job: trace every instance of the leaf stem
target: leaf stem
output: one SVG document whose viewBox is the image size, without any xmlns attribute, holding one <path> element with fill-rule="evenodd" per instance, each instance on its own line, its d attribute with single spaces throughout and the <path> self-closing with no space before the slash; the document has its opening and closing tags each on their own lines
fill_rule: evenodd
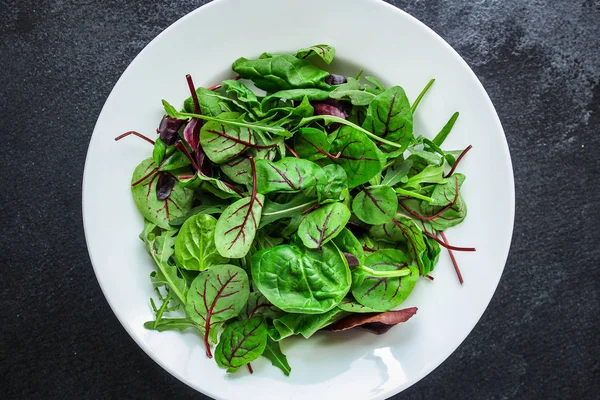
<svg viewBox="0 0 600 400">
<path fill-rule="evenodd" d="M 389 278 L 396 277 L 402 277 L 407 276 L 411 274 L 411 270 L 408 268 L 403 268 L 399 270 L 395 271 L 378 271 L 363 265 L 358 267 L 369 275 L 375 277 Z"/>
<path fill-rule="evenodd" d="M 179 117 L 188 118 L 196 118 L 201 119 L 207 121 L 213 121 L 228 125 L 249 128 L 257 130 L 275 133 L 283 133 L 287 130 L 278 126 L 270 126 L 254 123 L 235 121 L 214 117 L 199 114 L 182 112 L 178 112 L 175 114 Z"/>
<path fill-rule="evenodd" d="M 459 269 L 457 262 L 451 249 L 447 249 L 452 262 L 456 273 L 460 283 L 462 285 L 464 281 L 463 280 L 462 275 Z M 439 231 L 440 235 L 442 239 L 445 243 L 449 243 L 443 231 Z"/>
<path fill-rule="evenodd" d="M 140 134 L 139 132 L 133 131 L 130 131 L 126 132 L 121 135 L 118 136 L 113 140 L 118 141 L 130 135 L 133 135 L 138 137 L 148 142 L 153 145 L 155 144 L 155 142 L 144 135 Z"/>
<path fill-rule="evenodd" d="M 395 191 L 399 194 L 405 196 L 411 197 L 429 202 L 430 204 L 433 200 L 433 198 L 422 195 L 414 192 L 399 188 L 396 188 Z"/>
<path fill-rule="evenodd" d="M 169 292 L 166 297 L 166 298 L 162 299 L 163 302 L 156 314 L 156 317 L 154 323 L 154 328 L 158 328 L 157 327 L 161 319 L 163 314 L 168 307 L 168 304 L 172 298 L 170 291 Z"/>
<path fill-rule="evenodd" d="M 344 125 L 349 126 L 363 133 L 378 142 L 394 147 L 399 148 L 403 148 L 403 145 L 393 142 L 387 140 L 380 137 L 357 125 L 351 122 L 339 117 L 328 115 L 319 115 L 315 116 L 302 118 L 298 124 L 298 128 L 313 121 L 319 120 L 323 120 L 327 123 L 331 123 L 335 122 Z"/>
<path fill-rule="evenodd" d="M 436 236 L 428 232 L 423 231 L 423 234 L 433 239 L 437 242 L 443 247 L 449 250 L 472 252 L 476 251 L 476 249 L 474 248 L 461 247 L 453 246 L 444 241 L 440 239 Z"/>
<path fill-rule="evenodd" d="M 472 145 L 469 145 L 459 156 L 456 160 L 450 171 L 449 170 L 448 174 L 444 175 L 444 178 L 448 178 L 449 177 L 453 174 L 459 163 L 466 154 L 472 147 Z"/>
<path fill-rule="evenodd" d="M 414 114 L 417 107 L 421 101 L 424 96 L 435 81 L 435 79 L 431 79 L 420 93 L 411 107 L 411 113 L 413 113 Z"/>
</svg>

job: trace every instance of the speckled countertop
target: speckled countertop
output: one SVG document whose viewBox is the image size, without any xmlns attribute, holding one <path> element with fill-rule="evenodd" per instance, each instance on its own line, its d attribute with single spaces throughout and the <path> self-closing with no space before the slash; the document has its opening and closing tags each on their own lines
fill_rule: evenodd
<svg viewBox="0 0 600 400">
<path fill-rule="evenodd" d="M 600 3 L 596 0 L 452 0 L 430 1 L 390 1 L 432 27 L 460 53 L 476 72 L 492 99 L 504 125 L 513 160 L 516 188 L 516 222 L 510 256 L 499 288 L 483 318 L 459 349 L 431 374 L 395 399 L 591 399 L 600 397 L 599 283 L 600 159 L 596 146 L 600 146 Z M 204 398 L 164 371 L 135 345 L 112 313 L 99 288 L 87 255 L 81 219 L 81 182 L 85 156 L 94 123 L 111 88 L 131 60 L 160 31 L 205 1 L 0 0 L 0 134 L 4 142 L 0 154 L 2 242 L 0 258 L 0 397 L 7 399 Z"/>
</svg>

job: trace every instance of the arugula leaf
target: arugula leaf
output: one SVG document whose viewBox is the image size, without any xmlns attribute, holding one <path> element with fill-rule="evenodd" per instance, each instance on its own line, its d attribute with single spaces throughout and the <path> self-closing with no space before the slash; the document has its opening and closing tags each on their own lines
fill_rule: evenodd
<svg viewBox="0 0 600 400">
<path fill-rule="evenodd" d="M 264 351 L 262 355 L 271 361 L 272 365 L 280 369 L 286 376 L 290 376 L 291 369 L 286 356 L 280 349 L 280 344 L 269 337 L 268 336 L 266 346 Z"/>
</svg>

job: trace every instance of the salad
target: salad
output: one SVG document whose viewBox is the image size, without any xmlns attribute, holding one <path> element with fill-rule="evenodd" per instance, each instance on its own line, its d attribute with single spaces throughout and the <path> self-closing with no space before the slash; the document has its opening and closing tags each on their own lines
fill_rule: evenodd
<svg viewBox="0 0 600 400">
<path fill-rule="evenodd" d="M 318 67 L 332 62 L 336 50 L 330 45 L 315 45 L 290 54 L 263 54 L 257 59 L 240 58 L 231 65 L 236 76 L 210 88 L 197 87 L 187 75 L 190 96 L 179 109 L 163 99 L 164 113 L 154 140 L 132 130 L 115 139 L 136 135 L 153 145 L 152 154 L 134 169 L 131 186 L 134 201 L 145 222 L 140 237 L 157 268 L 149 275 L 157 293 L 150 301 L 156 318 L 145 323 L 145 328 L 159 331 L 192 329 L 203 339 L 207 356 L 231 373 L 245 366 L 252 372 L 251 362 L 263 355 L 288 376 L 291 368 L 279 342 L 296 334 L 308 339 L 320 330 L 343 331 L 357 327 L 379 335 L 408 320 L 418 311 L 415 307 L 399 309 L 420 279 L 430 279 L 443 246 L 448 250 L 461 284 L 462 280 L 453 252 L 476 250 L 450 245 L 444 232 L 464 220 L 468 211 L 460 191 L 466 177 L 455 170 L 470 148 L 450 152 L 441 148 L 459 115 L 455 113 L 434 139 L 414 135 L 413 116 L 434 80 L 430 80 L 412 104 L 401 86 L 386 87 L 372 76 L 343 77 Z"/>
</svg>

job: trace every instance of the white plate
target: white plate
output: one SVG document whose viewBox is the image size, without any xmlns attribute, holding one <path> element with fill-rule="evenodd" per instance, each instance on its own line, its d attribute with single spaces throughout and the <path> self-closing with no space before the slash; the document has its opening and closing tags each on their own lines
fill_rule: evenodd
<svg viewBox="0 0 600 400">
<path fill-rule="evenodd" d="M 180 19 L 156 38 L 132 62 L 113 89 L 97 121 L 86 160 L 83 191 L 83 216 L 89 252 L 100 286 L 117 317 L 138 345 L 166 370 L 190 386 L 216 399 L 302 399 L 311 398 L 384 399 L 406 388 L 432 371 L 458 347 L 481 317 L 498 284 L 508 254 L 514 219 L 514 182 L 508 148 L 499 119 L 486 92 L 470 68 L 448 44 L 418 20 L 385 3 L 373 0 L 252 0 L 220 0 L 199 9 Z M 318 42 L 336 46 L 339 61 L 334 68 L 353 75 L 361 68 L 387 83 L 403 85 L 412 100 L 432 76 L 437 80 L 416 113 L 415 131 L 433 137 L 455 110 L 462 114 L 444 147 L 461 150 L 471 143 L 474 147 L 458 168 L 468 176 L 463 191 L 470 213 L 463 224 L 447 232 L 452 244 L 477 247 L 477 253 L 456 253 L 466 282 L 461 288 L 445 251 L 434 272 L 435 282 L 421 281 L 404 305 L 420 308 L 415 318 L 380 337 L 359 330 L 339 334 L 321 333 L 309 340 L 293 339 L 282 342 L 293 370 L 288 378 L 265 359 L 253 363 L 255 372 L 251 377 L 245 370 L 230 376 L 205 357 L 202 341 L 194 332 L 153 332 L 145 330 L 142 323 L 153 318 L 148 300 L 154 293 L 148 276 L 153 266 L 138 237 L 143 222 L 132 200 L 129 186 L 132 169 L 152 152 L 150 145 L 132 137 L 117 143 L 112 138 L 123 132 L 133 129 L 152 136 L 162 115 L 161 98 L 179 105 L 189 94 L 184 76 L 190 72 L 198 85 L 208 86 L 233 75 L 229 67 L 238 56 L 255 57 L 264 52 L 289 52 Z"/>
</svg>

